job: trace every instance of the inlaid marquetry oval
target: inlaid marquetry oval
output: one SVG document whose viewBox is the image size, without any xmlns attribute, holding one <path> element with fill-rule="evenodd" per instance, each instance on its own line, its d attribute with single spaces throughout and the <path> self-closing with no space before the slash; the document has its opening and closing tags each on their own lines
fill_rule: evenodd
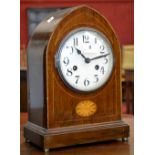
<svg viewBox="0 0 155 155">
<path fill-rule="evenodd" d="M 97 110 L 97 105 L 93 102 L 89 100 L 86 100 L 79 102 L 76 107 L 76 112 L 79 116 L 84 117 L 88 117 L 94 115 Z"/>
</svg>

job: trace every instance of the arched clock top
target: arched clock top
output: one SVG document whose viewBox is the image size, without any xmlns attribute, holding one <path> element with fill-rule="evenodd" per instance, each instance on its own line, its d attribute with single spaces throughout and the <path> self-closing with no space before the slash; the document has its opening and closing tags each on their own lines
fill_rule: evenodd
<svg viewBox="0 0 155 155">
<path fill-rule="evenodd" d="M 109 41 L 109 46 L 111 46 L 113 61 L 112 59 L 113 66 L 112 64 L 113 69 L 110 74 L 110 79 L 114 79 L 115 77 L 114 73 L 115 74 L 121 74 L 119 73 L 120 63 L 119 65 L 120 59 L 120 51 L 119 42 L 115 33 L 112 27 L 105 17 L 95 10 L 86 6 L 79 6 L 81 7 L 76 7 L 71 9 L 71 11 L 68 9 L 60 20 L 55 24 L 53 18 L 53 25 L 56 25 L 50 37 L 47 45 L 47 49 L 45 54 L 46 64 L 46 71 L 47 85 L 49 85 L 48 80 L 52 79 L 51 78 L 51 77 L 56 78 L 58 82 L 59 80 L 60 86 L 63 89 L 64 84 L 67 83 L 66 85 L 69 85 L 68 84 L 65 79 L 66 78 L 62 78 L 61 79 L 62 75 L 59 71 L 60 74 L 58 74 L 58 69 L 55 67 L 57 66 L 55 60 L 55 58 L 64 39 L 66 37 L 71 33 L 78 30 L 79 29 L 84 29 L 86 30 L 93 29 L 95 30 L 103 36 L 105 36 L 105 39 Z M 75 90 L 71 84 L 71 89 L 66 90 L 70 93 L 74 93 L 75 92 L 71 90 Z M 97 88 L 93 88 L 95 89 L 91 89 L 93 93 L 93 91 L 97 90 Z M 99 94 L 101 89 L 98 89 Z M 109 81 L 109 78 L 106 80 L 105 81 Z M 94 94 L 89 91 L 89 93 Z M 85 77 L 84 81 L 87 77 Z M 85 90 L 82 92 L 86 92 Z"/>
</svg>

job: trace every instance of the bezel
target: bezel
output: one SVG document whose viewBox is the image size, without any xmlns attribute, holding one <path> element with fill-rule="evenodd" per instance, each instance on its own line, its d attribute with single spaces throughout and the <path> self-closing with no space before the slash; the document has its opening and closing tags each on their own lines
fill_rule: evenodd
<svg viewBox="0 0 155 155">
<path fill-rule="evenodd" d="M 79 27 L 81 28 L 77 28 L 69 32 L 70 33 L 66 35 L 62 40 L 60 44 L 57 53 L 56 51 L 55 60 L 55 66 L 57 70 L 60 77 L 66 86 L 72 90 L 76 92 L 85 93 L 93 92 L 100 89 L 104 86 L 106 85 L 106 84 L 109 80 L 112 74 L 114 68 L 115 60 L 114 54 L 112 46 L 110 42 L 106 36 L 106 35 L 94 28 L 90 27 Z M 93 31 L 97 33 L 105 39 L 109 45 L 111 49 L 112 55 L 112 60 L 113 58 L 112 64 L 113 62 L 112 67 L 112 68 L 109 75 L 105 81 L 101 86 L 91 90 L 81 90 L 77 89 L 71 85 L 70 85 L 69 81 L 68 83 L 67 81 L 63 75 L 62 71 L 61 70 L 60 62 L 60 58 L 62 46 L 66 41 L 71 36 L 76 33 L 80 31 L 85 31 L 83 30 Z"/>
</svg>

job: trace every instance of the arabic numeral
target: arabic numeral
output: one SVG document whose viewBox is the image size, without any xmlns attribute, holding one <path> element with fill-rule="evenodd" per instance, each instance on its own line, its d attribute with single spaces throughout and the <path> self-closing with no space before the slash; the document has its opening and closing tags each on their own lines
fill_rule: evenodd
<svg viewBox="0 0 155 155">
<path fill-rule="evenodd" d="M 107 64 L 108 63 L 108 59 L 106 58 L 104 58 L 104 64 Z"/>
<path fill-rule="evenodd" d="M 73 54 L 74 49 L 73 46 L 66 46 L 67 50 L 68 48 L 70 52 L 70 54 Z"/>
<path fill-rule="evenodd" d="M 76 80 L 75 82 L 77 85 L 80 77 L 79 75 L 78 75 L 75 76 Z"/>
<path fill-rule="evenodd" d="M 90 81 L 87 79 L 84 80 L 84 85 L 87 86 L 90 84 Z"/>
<path fill-rule="evenodd" d="M 74 38 L 73 41 L 74 46 L 78 46 L 78 38 Z"/>
<path fill-rule="evenodd" d="M 103 65 L 100 70 L 103 75 L 105 71 Z"/>
<path fill-rule="evenodd" d="M 99 78 L 97 74 L 94 75 L 95 79 L 95 83 L 97 83 L 99 80 Z"/>
<path fill-rule="evenodd" d="M 66 66 L 69 64 L 69 58 L 68 57 L 64 57 L 63 62 Z"/>
<path fill-rule="evenodd" d="M 67 71 L 66 75 L 68 76 L 72 76 L 73 73 L 71 68 L 68 68 Z"/>
<path fill-rule="evenodd" d="M 103 54 L 104 52 L 104 45 L 100 45 L 100 51 L 101 49 L 100 53 Z"/>
<path fill-rule="evenodd" d="M 89 43 L 89 36 L 85 35 L 81 36 L 83 37 L 83 43 Z"/>
</svg>

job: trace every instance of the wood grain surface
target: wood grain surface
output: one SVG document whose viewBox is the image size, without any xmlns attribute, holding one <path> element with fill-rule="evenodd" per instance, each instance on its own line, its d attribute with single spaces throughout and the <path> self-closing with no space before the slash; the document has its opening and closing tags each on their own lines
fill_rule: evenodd
<svg viewBox="0 0 155 155">
<path fill-rule="evenodd" d="M 46 154 L 51 155 L 134 155 L 134 117 L 131 115 L 123 115 L 123 120 L 130 125 L 130 134 L 129 141 L 127 142 L 121 142 L 120 140 L 116 140 L 105 142 L 93 143 L 91 144 L 79 145 L 71 147 L 68 147 L 50 150 L 50 152 L 46 153 L 43 152 L 43 150 L 37 147 L 30 143 L 25 143 L 23 135 L 23 129 L 26 122 L 27 124 L 28 117 L 27 113 L 21 113 L 20 116 L 20 154 L 23 155 L 42 155 Z"/>
<path fill-rule="evenodd" d="M 78 6 L 80 7 L 70 8 L 56 14 L 49 15 L 49 17 L 40 23 L 40 24 L 36 29 L 30 41 L 29 40 L 28 53 L 28 102 L 29 121 L 42 127 L 48 128 L 68 126 L 83 124 L 97 123 L 110 121 L 114 121 L 121 120 L 121 69 L 120 65 L 121 61 L 121 55 L 119 42 L 115 33 L 113 29 L 107 19 L 96 11 L 86 6 Z M 83 93 L 78 93 L 68 88 L 61 79 L 55 66 L 55 56 L 59 48 L 60 43 L 67 34 L 73 30 L 82 27 L 88 27 L 96 29 L 105 35 L 110 42 L 112 46 L 115 62 L 113 70 L 111 76 L 105 85 L 99 89 L 93 92 L 85 94 Z M 76 107 L 78 103 L 85 100 L 90 100 L 95 103 L 96 103 L 98 110 L 92 117 L 83 118 L 78 116 L 75 111 Z M 46 20 L 52 16 L 55 20 L 50 23 Z"/>
<path fill-rule="evenodd" d="M 55 27 L 54 23 L 50 29 L 54 29 L 52 35 L 49 40 L 47 47 L 47 50 L 45 54 L 46 82 L 45 89 L 46 87 L 46 94 L 48 97 L 48 101 L 46 101 L 48 109 L 47 110 L 47 128 L 56 127 L 60 127 L 74 125 L 96 123 L 103 122 L 121 120 L 121 76 L 120 71 L 121 55 L 119 42 L 115 33 L 113 29 L 107 19 L 92 8 L 85 6 L 78 6 L 78 7 L 67 9 L 65 13 L 60 12 L 56 17 L 55 20 L 59 22 Z M 93 28 L 105 35 L 110 42 L 112 47 L 115 61 L 114 67 L 111 76 L 105 85 L 99 89 L 93 92 L 89 93 L 78 93 L 68 88 L 64 83 L 60 77 L 56 68 L 55 67 L 55 56 L 59 48 L 60 44 L 66 35 L 70 33 L 73 29 L 74 30 L 81 27 L 88 27 Z M 95 103 L 96 103 L 98 110 L 92 117 L 83 118 L 78 116 L 75 111 L 77 104 L 84 100 L 90 100 Z"/>
<path fill-rule="evenodd" d="M 28 122 L 24 130 L 24 136 L 36 145 L 46 149 L 51 148 L 55 148 L 72 145 L 89 143 L 92 142 L 110 140 L 118 138 L 122 138 L 129 137 L 129 126 L 121 120 L 121 56 L 120 45 L 116 35 L 111 25 L 106 18 L 97 11 L 85 5 L 75 7 L 62 10 L 56 13 L 51 14 L 38 25 L 29 42 L 28 51 L 28 104 Z M 65 36 L 75 29 L 86 27 L 95 29 L 102 33 L 109 41 L 113 50 L 113 55 L 115 61 L 111 75 L 105 85 L 95 91 L 87 93 L 81 93 L 74 91 L 66 86 L 61 78 L 55 65 L 55 56 Z M 76 108 L 79 103 L 88 100 L 94 103 L 97 109 L 95 113 L 87 117 L 83 117 L 76 112 Z"/>
</svg>

